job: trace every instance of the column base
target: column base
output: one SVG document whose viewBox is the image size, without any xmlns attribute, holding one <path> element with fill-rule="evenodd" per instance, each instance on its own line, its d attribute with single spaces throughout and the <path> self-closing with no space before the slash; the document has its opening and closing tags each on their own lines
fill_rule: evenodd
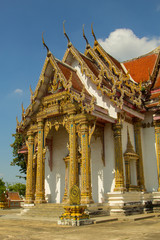
<svg viewBox="0 0 160 240">
<path fill-rule="evenodd" d="M 25 200 L 25 202 L 23 203 L 28 204 L 34 204 L 34 200 Z"/>
<path fill-rule="evenodd" d="M 45 200 L 35 200 L 34 203 L 37 204 L 43 204 L 48 202 Z"/>
<path fill-rule="evenodd" d="M 153 206 L 153 210 L 156 214 L 157 211 L 159 214 L 160 210 L 160 192 L 158 191 L 159 192 L 155 192 L 151 193 L 153 194 L 153 201 L 152 202 Z"/>
<path fill-rule="evenodd" d="M 34 203 L 34 200 L 32 195 L 27 195 L 25 200 L 25 204 L 30 204 Z"/>
<path fill-rule="evenodd" d="M 114 192 L 122 192 L 122 193 L 126 191 L 126 188 L 122 187 L 115 187 L 114 190 Z"/>
<path fill-rule="evenodd" d="M 123 215 L 127 215 L 138 214 L 143 213 L 143 208 L 144 208 L 141 197 L 141 192 L 124 192 L 118 191 L 116 192 L 111 192 L 107 194 L 109 206 L 110 206 L 110 214 L 112 215 L 116 214 Z"/>
<path fill-rule="evenodd" d="M 44 196 L 42 195 L 38 196 L 40 195 L 36 196 L 36 198 L 34 202 L 36 204 L 38 204 L 47 203 L 47 202 Z"/>
<path fill-rule="evenodd" d="M 69 198 L 66 196 L 64 196 L 62 202 L 64 204 L 69 204 Z"/>
<path fill-rule="evenodd" d="M 81 204 L 89 204 L 94 203 L 93 199 L 89 196 L 81 196 Z"/>
</svg>

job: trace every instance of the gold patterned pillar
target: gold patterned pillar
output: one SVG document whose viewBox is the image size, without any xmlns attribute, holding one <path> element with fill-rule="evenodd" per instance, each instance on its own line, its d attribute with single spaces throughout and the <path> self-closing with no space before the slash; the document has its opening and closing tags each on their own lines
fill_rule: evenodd
<svg viewBox="0 0 160 240">
<path fill-rule="evenodd" d="M 141 120 L 135 119 L 134 122 L 134 131 L 135 141 L 136 153 L 137 153 L 139 157 L 139 161 L 137 161 L 137 184 L 140 188 L 141 191 L 145 191 L 144 177 L 143 162 L 142 152 L 141 135 Z"/>
<path fill-rule="evenodd" d="M 33 193 L 33 200 L 35 200 L 36 186 L 36 169 L 37 171 L 36 167 L 37 159 L 37 155 L 36 152 L 33 156 L 33 185 L 32 189 Z"/>
<path fill-rule="evenodd" d="M 158 180 L 158 186 L 159 184 L 158 188 L 158 192 L 160 192 L 160 121 L 155 121 L 154 124 L 155 130 L 155 134 L 156 148 L 157 164 Z"/>
<path fill-rule="evenodd" d="M 69 163 L 69 156 L 68 156 L 64 158 L 65 164 L 65 189 L 64 196 L 62 201 L 63 203 L 67 203 L 68 199 L 68 177 Z"/>
<path fill-rule="evenodd" d="M 78 167 L 77 150 L 77 142 L 76 129 L 76 125 L 74 119 L 74 115 L 70 115 L 69 122 L 69 149 L 70 155 L 69 153 L 70 158 L 69 177 L 69 189 L 70 189 L 75 185 L 79 186 L 78 185 Z"/>
<path fill-rule="evenodd" d="M 44 129 L 44 124 L 42 120 L 38 121 L 38 145 L 37 162 L 37 171 L 36 188 L 36 196 L 35 203 L 43 203 L 45 202 L 45 198 L 44 181 L 44 176 L 45 172 L 44 165 L 45 157 L 44 140 L 44 132 L 43 127 Z"/>
<path fill-rule="evenodd" d="M 115 186 L 114 191 L 124 191 L 124 177 L 123 162 L 122 147 L 122 143 L 121 134 L 122 124 L 118 122 L 114 124 L 113 123 L 114 140 L 115 158 Z"/>
<path fill-rule="evenodd" d="M 130 162 L 128 158 L 126 156 L 125 160 L 125 164 L 126 176 L 126 190 L 129 191 L 130 183 Z"/>
<path fill-rule="evenodd" d="M 91 172 L 90 159 L 90 155 L 89 136 L 89 127 L 88 122 L 85 116 L 84 117 L 80 122 L 81 141 L 81 152 L 82 156 L 81 171 L 81 203 L 84 204 L 88 204 L 93 202 L 92 196 L 91 183 Z"/>
<path fill-rule="evenodd" d="M 26 188 L 26 198 L 25 202 L 28 204 L 33 203 L 33 190 L 32 192 L 33 184 L 33 160 L 34 144 L 34 139 L 33 134 L 30 130 L 28 133 L 28 154 L 27 171 Z"/>
</svg>

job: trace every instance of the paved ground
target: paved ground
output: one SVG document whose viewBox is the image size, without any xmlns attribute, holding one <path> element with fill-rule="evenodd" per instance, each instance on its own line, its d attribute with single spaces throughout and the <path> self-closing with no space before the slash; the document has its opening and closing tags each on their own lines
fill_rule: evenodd
<svg viewBox="0 0 160 240">
<path fill-rule="evenodd" d="M 118 220 L 120 221 L 100 223 L 92 225 L 76 227 L 64 226 L 59 226 L 54 222 L 41 220 L 39 221 L 31 219 L 30 220 L 22 219 L 24 220 L 16 219 L 6 219 L 0 216 L 0 240 L 43 240 L 79 240 L 130 240 L 160 240 L 160 218 L 158 217 L 136 221 L 132 219 L 126 221 Z"/>
</svg>

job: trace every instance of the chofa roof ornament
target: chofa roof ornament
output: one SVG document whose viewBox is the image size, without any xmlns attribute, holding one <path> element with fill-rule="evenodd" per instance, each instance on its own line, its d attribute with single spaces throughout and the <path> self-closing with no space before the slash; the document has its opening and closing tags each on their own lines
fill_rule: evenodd
<svg viewBox="0 0 160 240">
<path fill-rule="evenodd" d="M 48 57 L 52 54 L 51 53 L 48 47 L 45 43 L 44 41 L 43 32 L 42 33 L 42 39 L 43 45 L 47 50 L 47 55 Z"/>
<path fill-rule="evenodd" d="M 69 49 L 72 45 L 72 44 L 67 34 L 66 35 L 65 26 L 65 19 L 63 22 L 63 30 L 64 34 L 68 41 L 68 47 Z"/>
<path fill-rule="evenodd" d="M 83 36 L 86 41 L 86 49 L 89 49 L 90 47 L 90 45 L 85 35 L 84 30 L 84 23 L 83 25 Z"/>
<path fill-rule="evenodd" d="M 93 28 L 93 22 L 91 25 L 92 34 L 95 40 L 94 43 L 95 46 L 96 44 L 97 46 L 98 42 L 94 33 Z"/>
</svg>

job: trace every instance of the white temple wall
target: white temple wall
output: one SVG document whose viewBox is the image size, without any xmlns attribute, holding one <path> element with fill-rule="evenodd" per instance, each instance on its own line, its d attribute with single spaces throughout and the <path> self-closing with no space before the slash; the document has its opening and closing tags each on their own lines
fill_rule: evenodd
<svg viewBox="0 0 160 240">
<path fill-rule="evenodd" d="M 143 160 L 144 174 L 145 186 L 147 191 L 150 192 L 157 191 L 158 187 L 158 183 L 157 164 L 156 155 L 155 136 L 155 132 L 154 127 L 145 127 L 147 128 L 142 128 L 142 146 Z M 145 121 L 144 119 L 143 123 L 150 123 L 153 121 L 152 114 L 153 113 L 147 113 L 145 116 Z"/>
<path fill-rule="evenodd" d="M 92 194 L 94 202 L 96 202 L 101 203 L 105 201 L 105 194 L 108 192 L 113 191 L 115 185 L 114 178 L 114 172 L 115 174 L 114 168 L 115 164 L 114 163 L 114 150 L 113 133 L 111 128 L 111 124 L 106 124 L 104 130 L 104 136 L 105 162 L 105 166 L 102 157 L 102 152 L 103 146 L 100 137 L 97 138 L 97 139 L 93 136 L 91 140 L 91 176 L 92 190 Z"/>
<path fill-rule="evenodd" d="M 53 155 L 52 153 L 53 168 L 51 172 L 50 169 L 48 162 L 49 158 L 49 152 L 48 150 L 46 154 L 45 169 L 45 190 L 46 198 L 47 196 L 49 202 L 58 203 L 62 202 L 63 197 L 64 193 L 65 183 L 65 164 L 63 158 L 68 154 L 67 143 L 69 141 L 68 136 L 68 134 L 65 129 L 66 128 L 60 127 L 58 131 L 54 130 L 53 139 Z"/>
<path fill-rule="evenodd" d="M 101 91 L 97 89 L 97 87 L 86 75 L 81 73 L 81 68 L 78 61 L 76 60 L 75 59 L 72 63 L 72 67 L 77 70 L 77 74 L 82 81 L 86 89 L 87 89 L 91 96 L 93 95 L 96 99 L 96 103 L 98 106 L 108 110 L 109 116 L 113 118 L 117 118 L 117 114 L 116 107 L 112 105 L 111 101 L 110 100 L 106 95 L 102 95 L 102 93 Z"/>
<path fill-rule="evenodd" d="M 105 188 L 104 186 L 105 193 L 109 192 L 113 192 L 113 191 L 115 187 L 115 165 L 114 140 L 113 134 L 112 125 L 111 123 L 107 123 L 106 125 L 105 123 L 104 134 L 104 140 L 105 158 L 105 170 L 104 168 L 105 174 L 104 172 L 105 179 L 104 177 L 105 183 Z"/>
</svg>

